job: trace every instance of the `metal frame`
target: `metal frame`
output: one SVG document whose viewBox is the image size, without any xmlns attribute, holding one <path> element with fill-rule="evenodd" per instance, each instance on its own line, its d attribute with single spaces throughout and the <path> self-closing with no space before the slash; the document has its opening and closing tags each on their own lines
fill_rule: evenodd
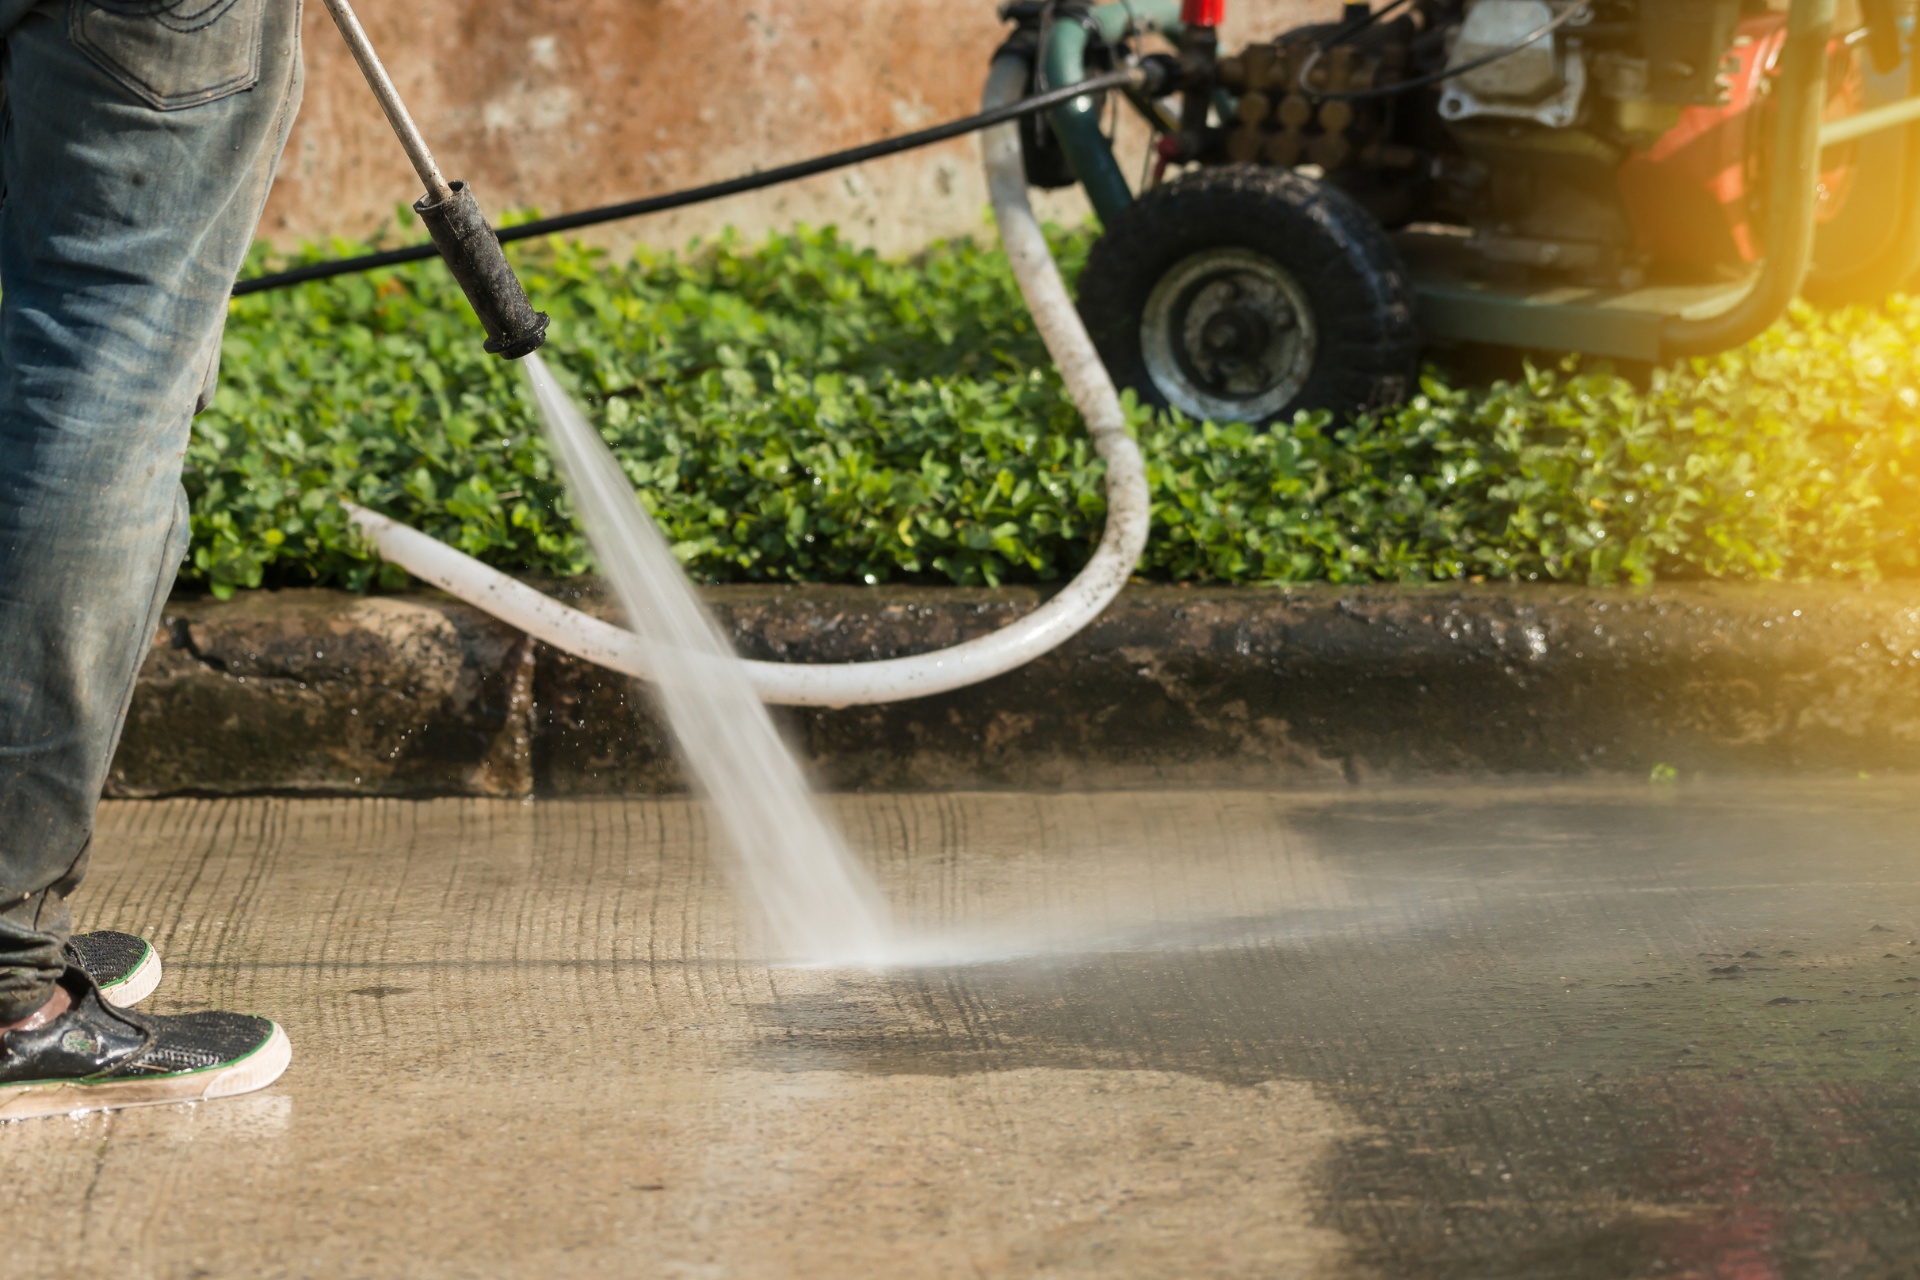
<svg viewBox="0 0 1920 1280">
<path fill-rule="evenodd" d="M 1740 284 L 1608 290 L 1559 285 L 1520 291 L 1479 283 L 1458 266 L 1459 254 L 1407 243 L 1423 329 L 1434 338 L 1548 349 L 1576 350 L 1620 358 L 1652 361 L 1720 351 L 1746 343 L 1773 323 L 1797 295 L 1809 270 L 1817 207 L 1817 169 L 1821 149 L 1920 120 L 1920 96 L 1873 110 L 1844 121 L 1823 125 L 1828 47 L 1836 0 L 1791 0 L 1778 94 L 1777 122 L 1766 228 L 1767 256 L 1749 278 Z M 1114 43 L 1135 23 L 1175 35 L 1178 22 L 1161 21 L 1160 4 L 1137 0 L 1081 10 L 1050 28 L 1042 59 L 1050 87 L 1085 79 L 1085 52 L 1092 32 Z M 1098 123 L 1096 102 L 1088 95 L 1049 114 L 1076 175 L 1102 220 L 1110 219 L 1133 199 Z"/>
</svg>

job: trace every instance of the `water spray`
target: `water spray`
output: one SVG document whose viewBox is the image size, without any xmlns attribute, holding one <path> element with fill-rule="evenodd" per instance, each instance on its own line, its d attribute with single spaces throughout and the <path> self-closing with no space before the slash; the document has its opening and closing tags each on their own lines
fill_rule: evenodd
<svg viewBox="0 0 1920 1280">
<path fill-rule="evenodd" d="M 762 704 L 842 705 L 898 701 L 971 685 L 1017 667 L 1059 646 L 1098 617 L 1125 586 L 1147 542 L 1150 496 L 1144 463 L 1114 386 L 1066 289 L 1027 196 L 1027 174 L 1017 121 L 1034 71 L 1032 50 L 1009 44 L 993 62 L 983 112 L 963 127 L 986 127 L 984 150 L 993 208 L 1014 276 L 1107 471 L 1108 516 L 1100 544 L 1076 579 L 1039 609 L 991 635 L 920 656 L 869 663 L 789 665 L 741 662 L 705 607 L 615 457 L 534 352 L 544 339 L 548 317 L 534 311 L 469 190 L 445 179 L 346 0 L 325 0 L 427 190 L 416 208 L 488 332 L 488 351 L 525 362 L 550 445 L 594 551 L 632 627 L 625 630 L 579 613 L 414 530 L 349 504 L 348 514 L 386 559 L 555 647 L 626 673 L 651 678 L 684 760 L 728 837 L 740 890 L 755 907 L 774 954 L 809 964 L 888 964 L 904 953 L 882 895 L 829 818 L 814 805 L 803 771 Z M 1137 89 L 1146 75 L 1129 70 L 1124 83 Z"/>
<path fill-rule="evenodd" d="M 501 242 L 485 217 L 470 187 L 461 180 L 447 181 L 348 0 L 324 0 L 329 11 L 424 186 L 425 194 L 413 206 L 487 333 L 486 351 L 512 361 L 535 352 L 544 341 L 550 317 L 534 309 L 505 256 Z"/>
</svg>

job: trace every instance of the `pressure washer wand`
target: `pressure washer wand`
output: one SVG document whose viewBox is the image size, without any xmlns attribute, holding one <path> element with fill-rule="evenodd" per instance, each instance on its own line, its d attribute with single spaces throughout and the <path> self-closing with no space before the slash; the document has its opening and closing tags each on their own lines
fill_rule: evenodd
<svg viewBox="0 0 1920 1280">
<path fill-rule="evenodd" d="M 425 141 L 347 0 L 324 0 L 329 11 L 425 187 L 426 195 L 413 206 L 488 334 L 485 350 L 508 360 L 519 359 L 538 349 L 544 342 L 550 317 L 534 310 L 468 185 L 460 180 L 449 182 L 442 174 Z"/>
</svg>

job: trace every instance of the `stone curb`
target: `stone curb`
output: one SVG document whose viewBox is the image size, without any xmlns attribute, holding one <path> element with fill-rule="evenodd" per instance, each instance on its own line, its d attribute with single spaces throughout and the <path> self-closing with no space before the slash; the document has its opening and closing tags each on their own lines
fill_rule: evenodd
<svg viewBox="0 0 1920 1280">
<path fill-rule="evenodd" d="M 1878 586 L 1666 587 L 1643 593 L 1548 587 L 1209 589 L 1133 586 L 1097 624 L 1054 655 L 982 687 L 896 706 L 782 713 L 822 784 L 839 789 L 1066 788 L 1386 780 L 1446 774 L 1646 773 L 1656 765 L 1712 773 L 1920 769 L 1920 583 Z M 175 600 L 144 668 L 108 790 L 117 796 L 268 792 L 513 796 L 665 791 L 682 787 L 664 732 L 634 683 L 548 649 L 455 601 L 428 594 L 363 598 L 321 590 Z M 745 653 L 783 661 L 855 661 L 923 650 L 989 631 L 1034 606 L 1041 594 L 1027 589 L 725 587 L 709 596 Z M 566 588 L 577 606 L 608 614 L 591 584 Z"/>
</svg>

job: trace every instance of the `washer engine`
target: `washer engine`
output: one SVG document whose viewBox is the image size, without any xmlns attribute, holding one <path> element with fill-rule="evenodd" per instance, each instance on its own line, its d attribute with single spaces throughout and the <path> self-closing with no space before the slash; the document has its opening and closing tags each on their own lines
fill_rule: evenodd
<svg viewBox="0 0 1920 1280">
<path fill-rule="evenodd" d="M 1654 267 L 1682 264 L 1693 273 L 1738 272 L 1760 254 L 1752 192 L 1760 188 L 1766 99 L 1785 38 L 1784 3 L 1766 0 L 1418 0 L 1369 20 L 1366 5 L 1348 4 L 1342 21 L 1298 28 L 1220 60 L 1218 76 L 1234 107 L 1209 149 L 1217 161 L 1315 167 L 1392 229 L 1417 224 L 1455 228 L 1456 247 L 1486 264 L 1571 277 L 1590 284 L 1633 284 Z"/>
</svg>

